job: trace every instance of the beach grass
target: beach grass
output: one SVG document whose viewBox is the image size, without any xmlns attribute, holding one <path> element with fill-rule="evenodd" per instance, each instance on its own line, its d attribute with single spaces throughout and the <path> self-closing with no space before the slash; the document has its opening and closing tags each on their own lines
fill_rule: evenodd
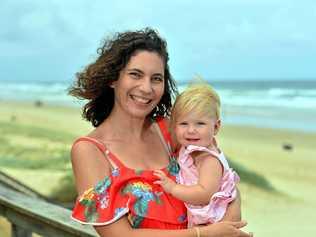
<svg viewBox="0 0 316 237">
<path fill-rule="evenodd" d="M 242 201 L 243 218 L 249 222 L 249 224 L 246 229 L 255 232 L 255 236 L 313 236 L 316 232 L 316 228 L 313 223 L 316 217 L 314 197 L 316 193 L 315 183 L 316 181 L 316 174 L 314 170 L 316 166 L 316 152 L 315 148 L 316 134 L 294 131 L 271 129 L 256 128 L 243 126 L 231 126 L 227 125 L 223 127 L 220 137 L 220 143 L 232 161 L 237 162 L 245 167 L 249 170 L 265 177 L 276 191 L 271 192 L 248 185 L 247 182 L 242 182 L 240 186 Z M 292 148 L 289 150 L 284 148 L 284 144 L 290 144 Z"/>
<path fill-rule="evenodd" d="M 313 134 L 283 130 L 257 128 L 253 127 L 224 125 L 219 135 L 219 144 L 229 159 L 231 164 L 241 177 L 239 188 L 241 192 L 243 218 L 248 221 L 247 230 L 255 232 L 255 236 L 312 236 L 316 231 L 313 220 L 316 220 L 315 204 L 313 198 L 315 191 L 316 174 L 313 169 L 316 165 L 315 143 L 316 139 L 316 134 Z M 31 103 L 11 102 L 1 101 L 0 106 L 0 131 L 2 135 L 0 139 L 0 163 L 1 171 L 6 172 L 42 194 L 63 202 L 67 202 L 75 197 L 69 154 L 70 147 L 74 139 L 81 135 L 87 134 L 92 127 L 80 117 L 80 108 L 55 106 L 43 104 L 39 106 Z M 0 218 L 0 231 L 9 227 Z"/>
<path fill-rule="evenodd" d="M 67 176 L 71 176 L 71 167 L 69 153 L 72 142 L 77 137 L 88 132 L 90 128 L 89 124 L 83 121 L 80 116 L 80 108 L 68 108 L 64 107 L 43 105 L 39 107 L 32 103 L 0 102 L 0 130 L 2 135 L 0 139 L 0 164 L 1 170 L 15 177 L 39 192 L 44 195 L 58 199 L 63 195 L 56 196 L 64 183 Z M 74 198 L 74 194 L 68 196 L 68 201 Z"/>
</svg>

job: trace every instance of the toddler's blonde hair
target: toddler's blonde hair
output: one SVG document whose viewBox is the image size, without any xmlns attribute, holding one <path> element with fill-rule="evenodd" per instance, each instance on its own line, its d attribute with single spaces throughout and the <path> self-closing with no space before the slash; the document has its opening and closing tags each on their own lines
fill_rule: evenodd
<svg viewBox="0 0 316 237">
<path fill-rule="evenodd" d="M 177 121 L 180 117 L 187 114 L 191 112 L 197 113 L 202 116 L 206 115 L 211 117 L 210 118 L 220 119 L 220 98 L 216 91 L 206 82 L 205 82 L 200 79 L 198 82 L 194 82 L 190 85 L 181 93 L 177 97 L 171 111 L 171 115 L 170 122 L 171 128 L 175 128 L 174 127 Z"/>
</svg>

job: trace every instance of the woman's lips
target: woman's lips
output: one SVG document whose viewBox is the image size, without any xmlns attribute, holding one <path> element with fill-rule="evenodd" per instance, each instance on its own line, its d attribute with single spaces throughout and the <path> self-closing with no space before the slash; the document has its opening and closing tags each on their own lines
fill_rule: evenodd
<svg viewBox="0 0 316 237">
<path fill-rule="evenodd" d="M 146 104 L 146 105 L 150 103 L 152 100 L 152 99 L 140 96 L 134 95 L 130 95 L 131 98 L 136 102 L 142 104 Z"/>
</svg>

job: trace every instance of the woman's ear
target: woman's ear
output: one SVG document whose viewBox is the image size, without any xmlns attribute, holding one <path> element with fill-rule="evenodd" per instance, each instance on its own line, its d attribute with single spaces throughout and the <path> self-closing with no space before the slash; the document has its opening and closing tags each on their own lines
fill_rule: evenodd
<svg viewBox="0 0 316 237">
<path fill-rule="evenodd" d="M 114 89 L 116 85 L 116 81 L 114 81 L 108 86 Z"/>
<path fill-rule="evenodd" d="M 219 119 L 215 122 L 214 129 L 214 133 L 216 136 L 221 126 L 221 120 Z"/>
</svg>

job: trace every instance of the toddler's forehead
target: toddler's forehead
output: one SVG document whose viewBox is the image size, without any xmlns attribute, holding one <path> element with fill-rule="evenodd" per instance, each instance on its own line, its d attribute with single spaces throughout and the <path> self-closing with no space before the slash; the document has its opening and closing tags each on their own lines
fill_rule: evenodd
<svg viewBox="0 0 316 237">
<path fill-rule="evenodd" d="M 216 119 L 216 112 L 212 113 L 209 111 L 205 111 L 191 110 L 189 111 L 184 111 L 178 114 L 178 117 L 176 119 L 177 121 L 182 120 L 193 120 L 204 119 L 211 120 Z"/>
</svg>

